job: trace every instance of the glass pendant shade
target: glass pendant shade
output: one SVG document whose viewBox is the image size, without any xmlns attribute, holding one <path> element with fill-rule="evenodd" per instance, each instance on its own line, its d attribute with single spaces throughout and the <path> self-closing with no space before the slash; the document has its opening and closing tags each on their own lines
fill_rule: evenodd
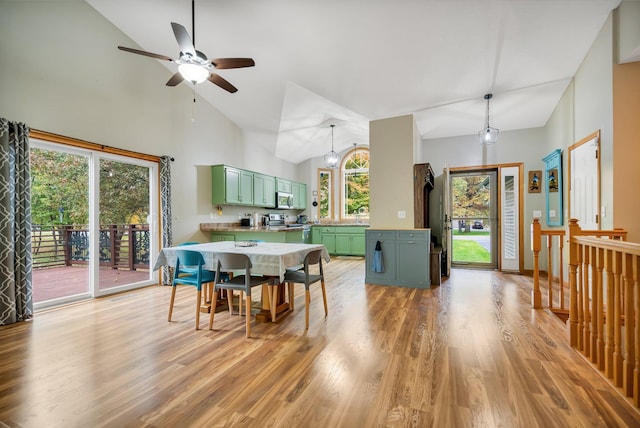
<svg viewBox="0 0 640 428">
<path fill-rule="evenodd" d="M 498 135 L 499 133 L 499 129 L 488 126 L 486 128 L 478 132 L 478 136 L 479 136 L 482 144 L 493 144 L 497 142 Z"/>
<path fill-rule="evenodd" d="M 182 64 L 178 66 L 178 70 L 185 80 L 192 82 L 195 84 L 200 83 L 207 79 L 209 75 L 209 73 L 206 69 L 199 65 L 195 64 Z"/>
<path fill-rule="evenodd" d="M 334 151 L 333 136 L 333 128 L 336 126 L 332 124 L 331 127 L 331 140 L 332 142 L 331 151 L 326 154 L 325 154 L 324 158 L 325 160 L 325 164 L 327 168 L 337 168 L 340 162 L 340 156 Z"/>
<path fill-rule="evenodd" d="M 490 126 L 489 121 L 489 104 L 493 94 L 487 94 L 483 97 L 487 101 L 486 120 L 486 124 L 484 128 L 478 132 L 481 144 L 485 145 L 492 144 L 496 143 L 498 138 L 499 133 L 499 129 Z"/>
</svg>

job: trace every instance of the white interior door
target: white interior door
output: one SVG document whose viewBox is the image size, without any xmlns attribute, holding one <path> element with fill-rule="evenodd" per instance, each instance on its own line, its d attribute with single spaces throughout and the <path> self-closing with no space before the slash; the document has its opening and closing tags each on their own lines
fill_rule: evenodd
<svg viewBox="0 0 640 428">
<path fill-rule="evenodd" d="M 500 223 L 501 227 L 501 270 L 506 271 L 520 271 L 520 266 L 519 249 L 520 245 L 519 204 L 519 196 L 520 188 L 518 167 L 506 167 L 500 169 L 501 192 L 500 196 L 501 204 L 501 219 Z"/>
<path fill-rule="evenodd" d="M 600 229 L 599 212 L 599 161 L 598 157 L 599 147 L 599 137 L 597 134 L 592 138 L 588 139 L 569 148 L 570 152 L 570 182 L 569 195 L 570 207 L 569 218 L 574 218 L 579 220 L 579 224 L 582 229 L 595 230 Z"/>
</svg>

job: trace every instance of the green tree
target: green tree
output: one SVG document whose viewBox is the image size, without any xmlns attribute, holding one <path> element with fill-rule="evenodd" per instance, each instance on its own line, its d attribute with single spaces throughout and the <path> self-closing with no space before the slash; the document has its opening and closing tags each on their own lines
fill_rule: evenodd
<svg viewBox="0 0 640 428">
<path fill-rule="evenodd" d="M 490 200 L 489 177 L 485 175 L 475 175 L 473 176 L 452 177 L 451 182 L 451 186 L 453 199 L 452 216 L 455 218 L 480 218 L 489 217 L 489 204 Z"/>
<path fill-rule="evenodd" d="M 149 212 L 149 171 L 146 167 L 102 159 L 100 163 L 100 218 L 101 224 L 113 224 L 146 223 Z"/>
<path fill-rule="evenodd" d="M 30 153 L 31 167 L 31 200 L 32 222 L 36 224 L 50 225 L 55 224 L 86 224 L 88 220 L 88 159 L 83 156 L 42 149 L 32 148 Z"/>
</svg>

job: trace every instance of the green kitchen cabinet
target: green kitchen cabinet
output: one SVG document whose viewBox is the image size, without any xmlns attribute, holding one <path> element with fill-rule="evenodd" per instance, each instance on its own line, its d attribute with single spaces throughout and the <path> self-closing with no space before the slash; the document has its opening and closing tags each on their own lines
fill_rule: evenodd
<svg viewBox="0 0 640 428">
<path fill-rule="evenodd" d="M 430 288 L 430 229 L 385 230 L 377 229 L 366 230 L 365 283 L 420 288 Z M 374 256 L 377 241 L 381 244 L 382 257 L 384 269 L 380 272 L 374 271 Z"/>
<path fill-rule="evenodd" d="M 365 246 L 365 232 L 366 228 L 362 226 L 343 226 L 335 228 L 336 245 L 335 252 L 336 255 L 344 255 L 365 256 L 366 251 Z"/>
<path fill-rule="evenodd" d="M 294 204 L 293 209 L 306 209 L 307 196 L 306 191 L 306 184 L 296 182 L 292 182 L 292 191 Z"/>
<path fill-rule="evenodd" d="M 211 232 L 211 242 L 232 241 L 236 240 L 235 239 L 235 235 L 228 232 Z"/>
<path fill-rule="evenodd" d="M 314 244 L 320 244 L 322 243 L 321 232 L 321 227 L 319 226 L 312 226 L 311 229 L 311 243 Z"/>
<path fill-rule="evenodd" d="M 254 182 L 253 187 L 254 193 L 253 202 L 255 206 L 271 208 L 275 207 L 276 178 L 272 176 L 262 175 L 264 174 L 254 173 Z"/>
<path fill-rule="evenodd" d="M 212 181 L 212 204 L 253 205 L 253 183 L 254 173 L 252 172 L 224 165 L 216 165 L 211 167 Z"/>
<path fill-rule="evenodd" d="M 280 178 L 276 178 L 276 188 L 278 192 L 281 192 L 292 193 L 292 182 L 289 180 L 284 179 Z"/>
<path fill-rule="evenodd" d="M 321 236 L 320 238 L 321 242 L 319 243 L 323 244 L 329 253 L 330 254 L 335 254 L 336 245 L 335 232 L 335 227 L 331 226 L 323 226 L 319 228 Z"/>
</svg>

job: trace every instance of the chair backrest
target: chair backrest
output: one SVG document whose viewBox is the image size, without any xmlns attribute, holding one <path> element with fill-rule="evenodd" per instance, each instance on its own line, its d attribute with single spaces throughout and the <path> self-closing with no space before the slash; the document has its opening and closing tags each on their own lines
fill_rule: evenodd
<svg viewBox="0 0 640 428">
<path fill-rule="evenodd" d="M 228 253 L 218 253 L 217 255 L 219 270 L 232 270 L 249 269 L 253 266 L 248 256 L 244 254 Z"/>
<path fill-rule="evenodd" d="M 176 267 L 179 269 L 180 265 L 187 267 L 196 267 L 205 265 L 204 259 L 201 253 L 195 251 L 187 250 L 176 250 L 177 259 L 178 259 Z"/>
<path fill-rule="evenodd" d="M 305 256 L 305 260 L 304 263 L 308 265 L 314 265 L 320 263 L 322 258 L 321 255 L 322 255 L 322 251 L 323 250 L 319 249 L 318 250 L 314 250 L 310 252 Z"/>
</svg>

